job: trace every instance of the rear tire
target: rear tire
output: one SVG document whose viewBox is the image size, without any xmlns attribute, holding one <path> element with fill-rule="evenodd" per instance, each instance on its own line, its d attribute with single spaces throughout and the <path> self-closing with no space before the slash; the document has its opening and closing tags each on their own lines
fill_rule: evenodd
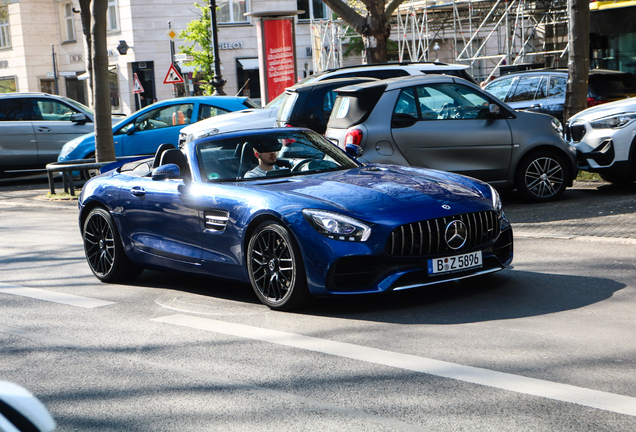
<svg viewBox="0 0 636 432">
<path fill-rule="evenodd" d="M 260 224 L 254 232 L 249 242 L 246 256 L 248 272 L 252 286 L 259 300 L 273 310 L 288 311 L 308 303 L 311 297 L 307 287 L 307 282 L 301 255 L 298 247 L 286 228 L 277 222 L 267 221 Z"/>
<path fill-rule="evenodd" d="M 515 177 L 516 187 L 526 200 L 537 203 L 553 201 L 561 197 L 569 183 L 571 174 L 564 161 L 563 157 L 549 150 L 544 150 L 533 153 L 524 157 L 518 165 Z"/>
<path fill-rule="evenodd" d="M 84 223 L 83 236 L 84 249 L 88 264 L 94 274 L 101 282 L 114 283 L 132 280 L 141 274 L 143 269 L 133 266 L 126 255 L 116 227 L 112 218 L 108 211 L 99 207 L 90 211 Z"/>
</svg>

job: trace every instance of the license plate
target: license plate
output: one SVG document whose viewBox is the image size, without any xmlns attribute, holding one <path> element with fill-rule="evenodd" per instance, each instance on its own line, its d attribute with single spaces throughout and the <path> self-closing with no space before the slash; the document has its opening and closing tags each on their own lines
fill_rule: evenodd
<svg viewBox="0 0 636 432">
<path fill-rule="evenodd" d="M 428 274 L 438 274 L 458 272 L 474 268 L 482 267 L 482 253 L 480 251 L 459 255 L 428 260 Z"/>
</svg>

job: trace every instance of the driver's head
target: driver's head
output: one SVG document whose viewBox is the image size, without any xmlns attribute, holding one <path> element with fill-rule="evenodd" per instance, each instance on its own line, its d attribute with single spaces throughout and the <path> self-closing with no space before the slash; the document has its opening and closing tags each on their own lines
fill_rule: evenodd
<svg viewBox="0 0 636 432">
<path fill-rule="evenodd" d="M 265 140 L 261 141 L 251 142 L 254 152 L 255 157 L 263 164 L 273 166 L 277 159 L 277 152 L 281 149 L 282 145 L 279 141 L 274 139 L 275 140 Z"/>
</svg>

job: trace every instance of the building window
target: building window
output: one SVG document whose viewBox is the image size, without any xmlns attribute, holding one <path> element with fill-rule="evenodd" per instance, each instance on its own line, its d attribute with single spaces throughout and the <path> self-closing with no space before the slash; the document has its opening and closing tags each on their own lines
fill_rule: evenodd
<svg viewBox="0 0 636 432">
<path fill-rule="evenodd" d="M 64 13 L 65 33 L 65 37 L 66 37 L 65 41 L 75 41 L 75 29 L 74 20 L 73 3 L 65 3 L 64 6 Z"/>
<path fill-rule="evenodd" d="M 249 11 L 248 3 L 247 0 L 221 0 L 216 2 L 218 8 L 217 13 L 217 23 L 237 23 L 248 22 L 247 18 L 244 14 Z"/>
<path fill-rule="evenodd" d="M 16 92 L 17 90 L 16 80 L 15 77 L 4 77 L 0 78 L 0 93 L 5 93 Z"/>
<path fill-rule="evenodd" d="M 9 21 L 8 8 L 9 7 L 5 6 L 0 8 L 0 48 L 7 48 L 11 46 L 11 41 L 9 27 Z"/>
<path fill-rule="evenodd" d="M 119 24 L 118 7 L 117 0 L 108 0 L 107 23 L 107 31 L 112 32 L 119 30 Z"/>
<path fill-rule="evenodd" d="M 327 9 L 324 3 L 320 0 L 297 0 L 297 6 L 298 10 L 302 10 L 306 11 L 302 14 L 298 14 L 298 18 L 302 20 L 305 19 L 323 19 L 327 18 Z"/>
</svg>

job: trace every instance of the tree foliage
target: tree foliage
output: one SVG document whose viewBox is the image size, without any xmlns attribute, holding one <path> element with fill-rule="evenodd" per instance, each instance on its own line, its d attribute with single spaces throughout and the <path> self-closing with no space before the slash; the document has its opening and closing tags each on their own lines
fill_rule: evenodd
<svg viewBox="0 0 636 432">
<path fill-rule="evenodd" d="M 184 64 L 190 66 L 194 66 L 196 72 L 200 72 L 203 76 L 203 80 L 207 81 L 207 84 L 201 84 L 199 88 L 203 89 L 204 95 L 212 95 L 214 91 L 211 81 L 214 77 L 214 54 L 213 43 L 211 35 L 211 14 L 208 6 L 196 4 L 193 5 L 199 9 L 199 19 L 191 21 L 183 31 L 178 36 L 191 44 L 181 46 L 179 52 L 192 56 L 193 60 Z"/>
<path fill-rule="evenodd" d="M 323 0 L 325 4 L 331 8 L 337 15 L 361 36 L 365 50 L 367 63 L 383 63 L 387 61 L 387 46 L 391 30 L 390 23 L 391 15 L 404 0 L 354 0 L 350 2 L 339 0 Z"/>
</svg>

